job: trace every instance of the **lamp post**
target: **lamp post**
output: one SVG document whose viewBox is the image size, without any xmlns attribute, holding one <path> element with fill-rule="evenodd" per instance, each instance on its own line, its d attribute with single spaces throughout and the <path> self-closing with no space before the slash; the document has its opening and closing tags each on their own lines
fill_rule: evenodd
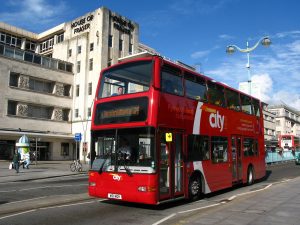
<svg viewBox="0 0 300 225">
<path fill-rule="evenodd" d="M 271 42 L 270 38 L 266 36 L 264 37 L 262 37 L 253 47 L 249 47 L 249 43 L 247 40 L 246 45 L 246 49 L 243 49 L 235 45 L 228 45 L 226 48 L 226 53 L 228 54 L 232 54 L 237 50 L 243 53 L 247 53 L 247 62 L 246 66 L 248 73 L 248 85 L 249 95 L 251 95 L 251 82 L 250 65 L 250 53 L 258 47 L 260 43 L 265 47 L 266 47 L 270 46 Z"/>
</svg>

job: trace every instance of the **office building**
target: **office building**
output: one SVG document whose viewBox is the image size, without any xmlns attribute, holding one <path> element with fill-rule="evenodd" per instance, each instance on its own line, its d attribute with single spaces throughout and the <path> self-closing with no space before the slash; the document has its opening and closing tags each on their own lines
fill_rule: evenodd
<svg viewBox="0 0 300 225">
<path fill-rule="evenodd" d="M 15 142 L 22 134 L 27 134 L 31 141 L 32 150 L 38 149 L 40 159 L 59 160 L 80 158 L 85 160 L 89 151 L 90 129 L 90 123 L 94 97 L 101 69 L 117 63 L 118 59 L 139 51 L 139 24 L 103 7 L 68 22 L 63 23 L 39 34 L 24 30 L 4 23 L 0 23 L 0 77 L 1 81 L 0 88 L 1 95 L 0 100 L 2 106 L 0 110 L 0 157 L 5 158 L 11 157 Z M 74 136 L 81 133 L 81 142 L 75 143 Z"/>
</svg>

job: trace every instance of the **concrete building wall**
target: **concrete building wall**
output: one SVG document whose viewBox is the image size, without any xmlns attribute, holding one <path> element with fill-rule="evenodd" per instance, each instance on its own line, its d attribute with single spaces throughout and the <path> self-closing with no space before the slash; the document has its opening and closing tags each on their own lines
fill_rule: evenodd
<svg viewBox="0 0 300 225">
<path fill-rule="evenodd" d="M 292 134 L 298 136 L 300 136 L 300 115 L 298 111 L 286 105 L 275 105 L 269 107 L 270 112 L 274 113 L 276 118 L 276 134 L 277 136 L 281 134 Z"/>
</svg>

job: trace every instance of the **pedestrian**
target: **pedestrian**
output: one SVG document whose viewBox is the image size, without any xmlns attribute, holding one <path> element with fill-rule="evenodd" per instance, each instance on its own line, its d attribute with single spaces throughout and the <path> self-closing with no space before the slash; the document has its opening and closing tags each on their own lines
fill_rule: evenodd
<svg viewBox="0 0 300 225">
<path fill-rule="evenodd" d="M 27 154 L 25 156 L 24 165 L 23 163 L 23 168 L 29 169 L 30 161 L 30 156 L 31 155 Z"/>
<path fill-rule="evenodd" d="M 16 173 L 19 173 L 19 163 L 21 159 L 21 157 L 20 153 L 16 150 L 15 151 L 15 155 L 14 153 L 13 160 L 14 168 L 16 171 Z"/>
</svg>

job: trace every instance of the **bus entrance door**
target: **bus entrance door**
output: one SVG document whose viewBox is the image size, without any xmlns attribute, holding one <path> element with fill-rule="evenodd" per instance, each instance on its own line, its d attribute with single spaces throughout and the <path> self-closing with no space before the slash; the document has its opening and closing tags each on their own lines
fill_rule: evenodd
<svg viewBox="0 0 300 225">
<path fill-rule="evenodd" d="M 231 169 L 232 167 L 232 181 L 233 183 L 237 183 L 241 181 L 242 177 L 242 171 L 241 150 L 241 137 L 239 136 L 232 136 L 231 140 L 231 144 L 232 164 Z"/>
<path fill-rule="evenodd" d="M 173 131 L 171 132 L 165 131 L 160 133 L 159 138 L 160 136 L 160 165 L 159 180 L 160 200 L 164 200 L 181 196 L 183 196 L 183 158 L 182 154 L 183 150 L 183 137 L 182 133 Z"/>
</svg>

